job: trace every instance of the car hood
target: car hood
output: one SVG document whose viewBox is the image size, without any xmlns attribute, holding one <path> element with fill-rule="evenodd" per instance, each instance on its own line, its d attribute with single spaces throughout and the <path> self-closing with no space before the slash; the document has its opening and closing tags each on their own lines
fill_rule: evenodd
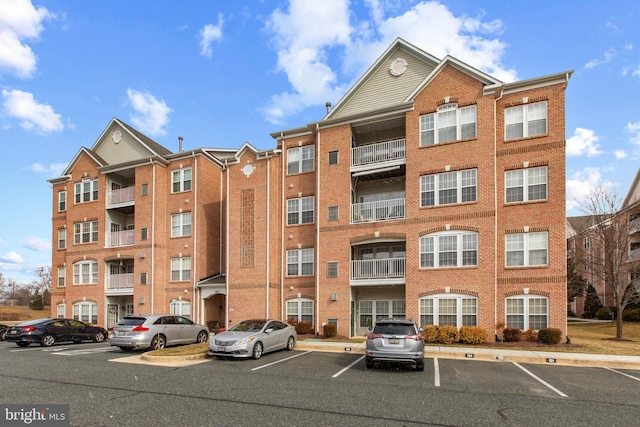
<svg viewBox="0 0 640 427">
<path fill-rule="evenodd" d="M 260 333 L 261 332 L 255 332 L 235 331 L 226 331 L 215 335 L 216 339 L 229 341 L 230 340 L 237 340 Z"/>
</svg>

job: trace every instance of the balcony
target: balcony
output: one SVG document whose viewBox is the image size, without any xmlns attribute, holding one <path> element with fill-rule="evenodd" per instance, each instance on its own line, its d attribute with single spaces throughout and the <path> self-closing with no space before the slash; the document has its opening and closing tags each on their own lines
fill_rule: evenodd
<svg viewBox="0 0 640 427">
<path fill-rule="evenodd" d="M 358 170 L 370 168 L 372 166 L 392 166 L 406 163 L 406 150 L 405 152 L 406 138 L 371 144 L 365 145 L 352 148 L 351 155 L 351 168 L 352 172 Z"/>
<path fill-rule="evenodd" d="M 360 260 L 351 260 L 351 266 L 350 279 L 352 285 L 357 284 L 405 284 L 405 272 L 406 258 L 388 258 L 386 259 Z"/>
<path fill-rule="evenodd" d="M 106 234 L 106 247 L 114 247 L 129 246 L 134 245 L 135 230 L 123 230 L 125 231 L 110 232 Z"/>
<path fill-rule="evenodd" d="M 107 192 L 107 199 L 106 201 L 107 207 L 126 205 L 133 204 L 135 199 L 135 189 L 134 185 L 129 187 L 113 190 Z"/>
<path fill-rule="evenodd" d="M 125 273 L 123 274 L 111 274 L 107 275 L 107 290 L 133 289 L 134 285 L 134 273 Z"/>
<path fill-rule="evenodd" d="M 405 211 L 406 199 L 402 198 L 394 199 L 370 202 L 359 203 L 351 205 L 351 224 L 370 222 L 392 220 L 405 218 Z"/>
<path fill-rule="evenodd" d="M 631 220 L 629 223 L 628 230 L 629 234 L 634 234 L 640 231 L 640 218 L 638 218 Z"/>
</svg>

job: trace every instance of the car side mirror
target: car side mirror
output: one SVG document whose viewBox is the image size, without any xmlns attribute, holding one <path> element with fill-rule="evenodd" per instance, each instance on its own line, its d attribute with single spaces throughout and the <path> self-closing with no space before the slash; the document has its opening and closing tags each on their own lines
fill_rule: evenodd
<svg viewBox="0 0 640 427">
<path fill-rule="evenodd" d="M 419 331 L 419 333 L 425 332 L 423 331 L 426 330 L 422 327 L 420 327 L 418 331 Z"/>
<path fill-rule="evenodd" d="M 265 330 L 265 333 L 269 333 L 273 332 L 274 329 L 273 328 L 269 328 Z"/>
</svg>

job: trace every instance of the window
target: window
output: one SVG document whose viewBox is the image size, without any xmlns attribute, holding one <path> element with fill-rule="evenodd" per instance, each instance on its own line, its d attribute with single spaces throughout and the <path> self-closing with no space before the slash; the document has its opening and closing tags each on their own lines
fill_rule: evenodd
<svg viewBox="0 0 640 427">
<path fill-rule="evenodd" d="M 75 223 L 74 226 L 74 244 L 88 243 L 97 242 L 98 238 L 98 221 L 89 221 L 91 222 Z"/>
<path fill-rule="evenodd" d="M 505 109 L 505 140 L 524 138 L 539 135 L 543 135 L 547 133 L 547 101 L 518 106 Z"/>
<path fill-rule="evenodd" d="M 420 268 L 426 268 L 459 267 L 478 266 L 478 235 L 474 232 L 441 232 L 424 236 L 420 238 Z"/>
<path fill-rule="evenodd" d="M 140 281 L 141 285 L 146 285 L 147 283 L 147 274 L 146 272 L 142 272 L 141 274 L 140 272 Z"/>
<path fill-rule="evenodd" d="M 170 310 L 170 314 L 182 316 L 190 319 L 191 307 L 191 303 L 187 301 L 173 299 L 171 303 Z"/>
<path fill-rule="evenodd" d="M 314 223 L 314 196 L 309 197 L 306 197 L 287 200 L 287 225 Z"/>
<path fill-rule="evenodd" d="M 548 232 L 535 232 L 533 233 L 511 234 L 506 234 L 506 267 L 521 266 L 543 266 L 548 264 Z"/>
<path fill-rule="evenodd" d="M 74 264 L 74 276 L 73 281 L 74 285 L 89 284 L 97 284 L 98 270 L 98 266 L 97 262 L 93 261 L 82 261 Z"/>
<path fill-rule="evenodd" d="M 148 228 L 142 228 L 141 231 L 141 240 L 148 240 Z"/>
<path fill-rule="evenodd" d="M 287 174 L 294 174 L 313 171 L 314 169 L 314 146 L 311 145 L 302 147 L 289 149 L 287 152 Z"/>
<path fill-rule="evenodd" d="M 147 185 L 146 183 L 141 185 L 141 195 L 144 196 L 148 195 L 148 183 Z"/>
<path fill-rule="evenodd" d="M 58 193 L 58 211 L 62 212 L 66 210 L 66 203 L 67 193 L 66 191 L 62 191 Z"/>
<path fill-rule="evenodd" d="M 334 278 L 338 277 L 338 270 L 339 264 L 337 261 L 327 262 L 327 277 L 330 278 Z"/>
<path fill-rule="evenodd" d="M 460 140 L 475 138 L 477 133 L 476 130 L 476 105 L 460 108 L 455 102 L 438 107 L 437 112 L 420 116 L 420 146 L 426 146 Z"/>
<path fill-rule="evenodd" d="M 59 267 L 57 268 L 58 276 L 58 287 L 65 287 L 66 285 L 66 268 L 64 267 Z"/>
<path fill-rule="evenodd" d="M 57 318 L 65 318 L 66 316 L 66 304 L 64 303 L 62 303 L 57 305 Z"/>
<path fill-rule="evenodd" d="M 534 201 L 547 199 L 547 166 L 528 169 L 513 170 L 505 172 L 505 199 L 506 203 Z"/>
<path fill-rule="evenodd" d="M 58 232 L 58 249 L 66 249 L 66 229 L 59 229 Z"/>
<path fill-rule="evenodd" d="M 312 276 L 314 273 L 314 249 L 302 249 L 298 250 L 287 250 L 287 276 Z"/>
<path fill-rule="evenodd" d="M 80 183 L 76 183 L 74 187 L 75 189 L 75 204 L 98 200 L 98 180 L 93 180 L 85 179 Z"/>
<path fill-rule="evenodd" d="M 190 280 L 191 276 L 191 257 L 184 257 L 182 258 L 171 258 L 171 281 L 186 281 Z"/>
<path fill-rule="evenodd" d="M 314 307 L 313 300 L 301 298 L 298 298 L 287 301 L 286 308 L 287 311 L 286 316 L 287 320 L 292 320 L 296 322 L 309 322 L 313 327 L 313 311 Z"/>
<path fill-rule="evenodd" d="M 406 316 L 405 310 L 406 308 L 406 304 L 404 300 L 376 300 L 378 301 L 360 300 L 359 305 L 360 312 L 359 319 L 359 326 L 360 328 L 372 326 L 375 320 L 382 318 L 402 318 Z"/>
<path fill-rule="evenodd" d="M 98 313 L 97 304 L 89 302 L 81 302 L 73 305 L 73 319 L 94 324 L 97 324 Z"/>
<path fill-rule="evenodd" d="M 420 323 L 421 326 L 428 325 L 436 325 L 441 326 L 446 325 L 450 325 L 458 327 L 465 326 L 477 326 L 477 298 L 465 295 L 447 294 L 442 294 L 419 299 Z"/>
<path fill-rule="evenodd" d="M 335 150 L 337 151 L 330 151 L 329 153 L 328 164 L 331 165 L 335 165 L 339 163 L 339 151 Z"/>
<path fill-rule="evenodd" d="M 191 176 L 192 172 L 190 167 L 186 169 L 182 169 L 172 172 L 172 193 L 176 193 L 191 190 Z"/>
<path fill-rule="evenodd" d="M 172 215 L 171 220 L 172 222 L 171 237 L 191 236 L 191 212 L 185 212 L 187 213 L 176 214 Z"/>
<path fill-rule="evenodd" d="M 338 221 L 339 219 L 339 207 L 337 206 L 329 206 L 328 209 L 328 220 L 331 221 Z"/>
<path fill-rule="evenodd" d="M 421 176 L 421 207 L 470 202 L 477 201 L 477 169 L 469 169 L 460 171 Z"/>
<path fill-rule="evenodd" d="M 522 330 L 526 330 L 530 328 L 537 330 L 546 328 L 548 324 L 548 298 L 534 295 L 520 295 L 518 296 L 510 297 L 506 299 L 506 325 L 510 328 L 517 328 Z"/>
</svg>

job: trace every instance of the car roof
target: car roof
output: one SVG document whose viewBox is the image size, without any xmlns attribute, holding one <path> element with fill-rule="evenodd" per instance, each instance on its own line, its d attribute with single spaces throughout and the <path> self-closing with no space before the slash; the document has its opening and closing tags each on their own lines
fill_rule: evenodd
<svg viewBox="0 0 640 427">
<path fill-rule="evenodd" d="M 376 319 L 376 323 L 400 323 L 415 324 L 415 322 L 413 319 L 401 318 L 381 318 L 377 320 Z"/>
</svg>

